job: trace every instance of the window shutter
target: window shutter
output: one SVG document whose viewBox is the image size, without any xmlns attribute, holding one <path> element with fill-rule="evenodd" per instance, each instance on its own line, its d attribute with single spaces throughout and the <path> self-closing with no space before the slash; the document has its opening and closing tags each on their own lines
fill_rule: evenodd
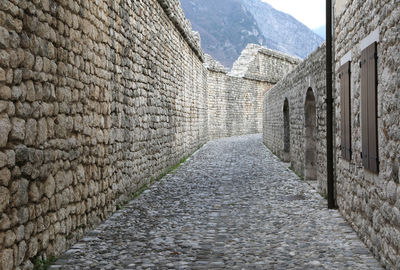
<svg viewBox="0 0 400 270">
<path fill-rule="evenodd" d="M 339 72 L 340 79 L 341 111 L 341 146 L 342 158 L 347 160 L 351 160 L 351 125 L 350 116 L 351 112 L 350 83 L 350 62 L 346 62 L 340 69 Z"/>
<path fill-rule="evenodd" d="M 378 173 L 379 171 L 378 146 L 377 113 L 377 70 L 376 66 L 377 50 L 377 44 L 375 42 L 362 51 L 361 60 L 361 98 L 362 108 L 361 112 L 362 120 L 362 154 L 363 164 L 365 168 L 373 172 Z"/>
<path fill-rule="evenodd" d="M 376 60 L 377 56 L 376 43 L 372 43 L 367 49 L 368 53 L 367 66 L 368 64 L 368 129 L 369 139 L 368 137 L 369 145 L 368 147 L 369 151 L 369 167 L 372 172 L 378 173 L 379 164 L 378 157 L 378 140 L 377 117 L 377 77 Z"/>
<path fill-rule="evenodd" d="M 364 168 L 369 168 L 369 163 L 368 136 L 368 80 L 368 75 L 367 60 L 366 62 L 367 57 L 367 53 L 364 49 L 361 54 L 361 64 L 360 62 L 361 68 L 361 113 L 362 145 L 362 160 Z"/>
</svg>

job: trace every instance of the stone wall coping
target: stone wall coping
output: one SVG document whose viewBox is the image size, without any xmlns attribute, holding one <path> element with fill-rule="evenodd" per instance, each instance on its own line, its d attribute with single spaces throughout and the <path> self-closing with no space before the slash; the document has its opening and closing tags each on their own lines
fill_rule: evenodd
<svg viewBox="0 0 400 270">
<path fill-rule="evenodd" d="M 282 52 L 276 51 L 265 47 L 261 47 L 258 52 L 263 54 L 266 55 L 274 57 L 281 60 L 285 60 L 286 61 L 294 64 L 298 64 L 302 62 L 303 61 L 301 58 L 289 55 Z"/>
<path fill-rule="evenodd" d="M 205 59 L 204 66 L 207 70 L 215 72 L 218 72 L 226 74 L 228 72 L 226 68 L 220 63 L 211 56 L 212 55 L 205 54 Z"/>
<path fill-rule="evenodd" d="M 157 0 L 163 9 L 166 14 L 188 44 L 194 52 L 203 63 L 205 62 L 204 53 L 201 47 L 200 36 L 197 32 L 192 31 L 191 23 L 185 16 L 180 4 L 180 0 Z"/>
<path fill-rule="evenodd" d="M 288 55 L 287 54 L 270 49 L 257 44 L 248 44 L 234 64 L 231 71 L 227 74 L 230 75 L 228 76 L 245 78 L 260 81 L 264 81 L 273 83 L 277 83 L 277 81 L 271 81 L 271 79 L 259 74 L 252 74 L 250 70 L 249 70 L 256 59 L 258 55 L 262 54 L 271 58 L 274 58 L 280 61 L 284 61 L 294 65 L 297 65 L 302 62 L 302 59 Z"/>
<path fill-rule="evenodd" d="M 268 93 L 273 92 L 273 89 L 280 86 L 289 76 L 292 76 L 292 74 L 296 73 L 303 68 L 303 66 L 307 64 L 309 59 L 312 59 L 316 53 L 317 54 L 320 50 L 325 50 L 326 48 L 326 42 L 324 42 L 313 52 L 308 56 L 299 64 L 290 72 L 283 77 L 275 86 L 270 89 L 270 91 L 267 91 L 264 96 L 268 95 Z"/>
</svg>

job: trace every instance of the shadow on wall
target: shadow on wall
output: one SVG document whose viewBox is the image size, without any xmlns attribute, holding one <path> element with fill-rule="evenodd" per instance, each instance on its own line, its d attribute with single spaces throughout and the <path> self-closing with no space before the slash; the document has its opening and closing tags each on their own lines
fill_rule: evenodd
<svg viewBox="0 0 400 270">
<path fill-rule="evenodd" d="M 283 161 L 288 162 L 290 161 L 290 118 L 289 103 L 287 98 L 286 97 L 284 102 L 283 109 L 283 118 L 284 122 L 283 129 L 284 127 L 283 134 L 283 155 L 282 157 Z"/>
<path fill-rule="evenodd" d="M 305 126 L 304 130 L 305 134 L 305 142 L 304 146 L 305 152 L 305 163 L 304 178 L 307 180 L 316 180 L 317 178 L 316 159 L 317 155 L 316 146 L 316 110 L 315 97 L 312 89 L 308 88 L 306 96 L 304 111 Z"/>
</svg>

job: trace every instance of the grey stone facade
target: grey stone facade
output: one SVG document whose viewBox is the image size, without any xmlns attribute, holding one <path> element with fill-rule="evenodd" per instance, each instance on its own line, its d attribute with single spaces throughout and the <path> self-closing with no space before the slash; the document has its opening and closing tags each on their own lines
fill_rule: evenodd
<svg viewBox="0 0 400 270">
<path fill-rule="evenodd" d="M 206 65 L 208 72 L 208 118 L 209 139 L 211 139 L 262 132 L 262 113 L 263 95 L 285 75 L 301 62 L 298 58 L 294 58 L 268 49 L 254 44 L 249 44 L 242 53 L 238 60 L 234 64 L 232 69 L 229 73 L 219 63 L 207 56 Z"/>
<path fill-rule="evenodd" d="M 336 99 L 337 134 L 336 138 L 337 160 L 337 203 L 342 214 L 353 226 L 367 245 L 388 269 L 400 269 L 400 180 L 399 175 L 400 153 L 400 38 L 400 1 L 362 1 L 348 0 L 343 7 L 336 10 L 335 23 L 336 70 L 346 61 L 350 61 L 351 70 L 350 81 L 351 104 L 350 108 L 352 153 L 352 158 L 349 162 L 340 156 L 341 135 L 341 103 L 339 92 L 339 77 L 336 71 Z M 377 122 L 379 170 L 378 174 L 370 172 L 363 167 L 361 155 L 362 149 L 361 114 L 361 74 L 360 69 L 361 51 L 373 41 L 377 41 L 377 101 L 378 115 Z"/>
<path fill-rule="evenodd" d="M 335 59 L 334 92 L 335 102 L 334 106 L 335 158 L 335 192 L 337 204 L 341 213 L 358 233 L 361 238 L 381 261 L 387 269 L 400 269 L 400 180 L 399 175 L 400 153 L 399 118 L 400 106 L 399 87 L 400 69 L 400 42 L 399 37 L 400 3 L 396 1 L 371 1 L 341 0 L 336 2 L 335 10 L 334 45 Z M 325 75 L 324 48 L 320 48 L 264 95 L 264 143 L 281 158 L 290 162 L 295 171 L 306 178 L 317 178 L 319 191 L 325 193 L 326 189 L 325 100 Z M 360 66 L 362 51 L 373 42 L 377 42 L 377 125 L 379 172 L 375 174 L 363 166 L 362 151 L 361 72 Z M 341 114 L 344 102 L 340 95 L 339 67 L 350 61 L 350 98 L 351 160 L 343 159 L 341 153 L 342 135 L 341 124 L 343 120 Z M 313 133 L 307 120 L 307 90 L 310 86 L 313 91 L 317 106 L 308 107 L 316 111 L 317 130 Z M 308 156 L 315 160 L 314 156 L 308 151 L 310 143 L 315 145 L 317 171 L 315 176 L 306 162 Z M 315 140 L 309 140 L 311 134 Z M 284 107 L 286 97 L 288 101 Z"/>
<path fill-rule="evenodd" d="M 326 135 L 325 88 L 326 82 L 325 65 L 326 47 L 322 45 L 291 72 L 287 75 L 265 94 L 264 98 L 263 121 L 263 139 L 264 143 L 268 148 L 282 159 L 291 163 L 292 168 L 300 175 L 309 180 L 313 180 L 317 181 L 320 191 L 325 193 L 326 189 L 326 143 L 324 139 Z M 312 112 L 312 105 L 308 101 L 313 95 L 315 104 Z M 286 101 L 288 105 L 284 106 Z"/>
</svg>

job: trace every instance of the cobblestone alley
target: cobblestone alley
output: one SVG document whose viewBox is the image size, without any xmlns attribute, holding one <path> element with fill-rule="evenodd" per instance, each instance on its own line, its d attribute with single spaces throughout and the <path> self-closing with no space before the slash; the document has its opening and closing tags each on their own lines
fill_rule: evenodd
<svg viewBox="0 0 400 270">
<path fill-rule="evenodd" d="M 345 221 L 336 210 L 328 210 L 324 199 L 301 180 L 265 148 L 259 135 L 249 135 L 211 141 L 198 151 L 173 173 L 168 175 L 112 216 L 111 218 L 91 232 L 62 256 L 50 269 L 341 269 L 381 269 L 379 264 Z"/>
</svg>

